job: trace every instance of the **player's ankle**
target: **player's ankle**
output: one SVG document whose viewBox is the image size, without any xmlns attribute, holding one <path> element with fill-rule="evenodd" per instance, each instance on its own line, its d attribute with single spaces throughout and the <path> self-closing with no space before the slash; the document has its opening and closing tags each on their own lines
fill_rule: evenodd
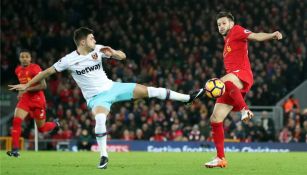
<svg viewBox="0 0 307 175">
<path fill-rule="evenodd" d="M 219 158 L 221 160 L 225 160 L 225 157 L 223 156 L 217 156 L 217 158 Z"/>
<path fill-rule="evenodd" d="M 242 113 L 246 111 L 247 110 L 248 110 L 250 109 L 246 106 L 245 106 L 239 111 Z"/>
</svg>

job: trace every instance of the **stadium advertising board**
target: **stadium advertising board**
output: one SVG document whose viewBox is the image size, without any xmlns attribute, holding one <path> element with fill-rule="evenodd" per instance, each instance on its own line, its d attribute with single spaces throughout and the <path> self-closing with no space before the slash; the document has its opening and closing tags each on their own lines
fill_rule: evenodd
<svg viewBox="0 0 307 175">
<path fill-rule="evenodd" d="M 209 142 L 170 142 L 172 141 L 164 142 L 137 141 L 117 141 L 111 140 L 113 141 L 109 141 L 108 148 L 109 152 L 123 152 L 134 151 L 157 152 L 214 152 L 215 150 L 213 143 Z M 302 151 L 307 152 L 307 143 L 225 143 L 225 151 L 228 152 L 287 152 Z"/>
</svg>

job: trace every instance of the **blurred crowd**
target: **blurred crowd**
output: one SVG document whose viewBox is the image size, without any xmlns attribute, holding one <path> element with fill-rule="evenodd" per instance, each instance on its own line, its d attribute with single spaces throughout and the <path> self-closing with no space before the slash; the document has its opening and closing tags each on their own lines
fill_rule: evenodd
<svg viewBox="0 0 307 175">
<path fill-rule="evenodd" d="M 283 143 L 296 142 L 303 142 L 307 143 L 307 108 L 303 109 L 300 108 L 299 101 L 291 95 L 284 103 L 283 105 L 284 117 L 284 122 L 283 120 L 284 125 L 280 132 L 278 136 L 278 140 Z"/>
<path fill-rule="evenodd" d="M 254 74 L 255 84 L 245 98 L 249 105 L 274 105 L 291 90 L 307 78 L 306 48 L 307 38 L 307 26 L 306 1 L 294 0 L 283 0 L 279 1 L 263 0 L 247 1 L 241 2 L 237 0 L 214 1 L 208 0 L 199 1 L 195 0 L 184 1 L 180 0 L 136 0 L 74 1 L 54 0 L 22 2 L 15 0 L 4 0 L 0 2 L 2 7 L 1 16 L 1 84 L 16 83 L 14 69 L 18 63 L 18 53 L 21 48 L 29 48 L 32 52 L 33 62 L 37 63 L 44 69 L 50 66 L 63 56 L 75 49 L 72 37 L 74 30 L 82 25 L 94 29 L 97 43 L 123 50 L 127 56 L 127 61 L 104 60 L 105 69 L 110 79 L 122 82 L 134 82 L 157 87 L 165 87 L 183 93 L 188 93 L 193 90 L 201 88 L 209 78 L 220 77 L 225 74 L 222 58 L 222 53 L 224 42 L 217 30 L 215 15 L 218 11 L 227 9 L 232 12 L 237 23 L 254 32 L 272 32 L 278 30 L 284 35 L 283 41 L 249 42 L 249 56 Z M 177 102 L 148 99 L 119 103 L 112 106 L 111 113 L 108 117 L 109 139 L 137 140 L 155 140 L 159 141 L 170 140 L 211 140 L 209 117 L 215 102 L 204 97 L 189 107 Z M 45 91 L 48 104 L 48 119 L 60 118 L 62 127 L 56 135 L 44 137 L 67 139 L 78 138 L 80 147 L 87 149 L 94 137 L 93 133 L 94 121 L 76 84 L 67 72 L 55 75 L 47 80 L 49 89 Z M 294 106 L 290 111 L 285 111 L 285 126 L 281 132 L 275 130 L 273 121 L 266 112 L 262 112 L 258 122 L 241 123 L 237 114 L 232 114 L 228 116 L 224 123 L 226 138 L 235 139 L 245 142 L 257 141 L 306 142 L 307 123 L 306 112 Z M 28 124 L 23 135 L 31 138 L 33 135 Z"/>
</svg>

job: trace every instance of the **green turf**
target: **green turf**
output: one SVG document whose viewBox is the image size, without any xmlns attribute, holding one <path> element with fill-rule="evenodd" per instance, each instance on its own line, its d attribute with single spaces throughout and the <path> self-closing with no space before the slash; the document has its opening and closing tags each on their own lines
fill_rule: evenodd
<svg viewBox="0 0 307 175">
<path fill-rule="evenodd" d="M 215 153 L 149 153 L 141 152 L 119 153 L 109 153 L 110 160 L 108 169 L 102 170 L 96 168 L 98 161 L 98 153 L 88 152 L 80 152 L 76 153 L 70 152 L 21 152 L 21 158 L 16 158 L 8 157 L 3 150 L 0 154 L 0 175 L 53 175 L 57 174 L 70 175 L 93 175 L 97 174 L 110 175 L 118 175 L 122 174 L 137 175 L 157 175 L 161 174 L 170 175 L 207 175 L 211 174 L 222 175 L 284 175 L 288 174 L 299 175 L 307 174 L 307 153 L 227 153 L 227 158 L 229 163 L 228 167 L 223 169 L 219 168 L 210 169 L 204 168 L 200 165 L 212 157 Z"/>
</svg>

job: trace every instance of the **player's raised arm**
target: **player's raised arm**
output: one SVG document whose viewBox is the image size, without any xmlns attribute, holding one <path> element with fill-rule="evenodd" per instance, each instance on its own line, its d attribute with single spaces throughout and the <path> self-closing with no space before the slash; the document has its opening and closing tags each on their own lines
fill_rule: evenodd
<svg viewBox="0 0 307 175">
<path fill-rule="evenodd" d="M 105 47 L 100 50 L 105 54 L 105 55 L 110 57 L 111 58 L 117 59 L 118 60 L 122 60 L 126 59 L 126 54 L 120 50 L 115 50 L 110 47 Z"/>
<path fill-rule="evenodd" d="M 248 37 L 249 40 L 256 41 L 264 41 L 273 39 L 280 40 L 282 39 L 282 34 L 278 31 L 276 31 L 272 33 L 251 33 Z"/>
<path fill-rule="evenodd" d="M 49 68 L 38 74 L 31 80 L 27 83 L 25 84 L 11 85 L 7 85 L 10 87 L 9 90 L 16 90 L 21 91 L 26 90 L 32 85 L 38 82 L 40 82 L 51 75 L 55 73 L 56 73 L 56 71 L 54 67 L 53 66 Z"/>
</svg>

